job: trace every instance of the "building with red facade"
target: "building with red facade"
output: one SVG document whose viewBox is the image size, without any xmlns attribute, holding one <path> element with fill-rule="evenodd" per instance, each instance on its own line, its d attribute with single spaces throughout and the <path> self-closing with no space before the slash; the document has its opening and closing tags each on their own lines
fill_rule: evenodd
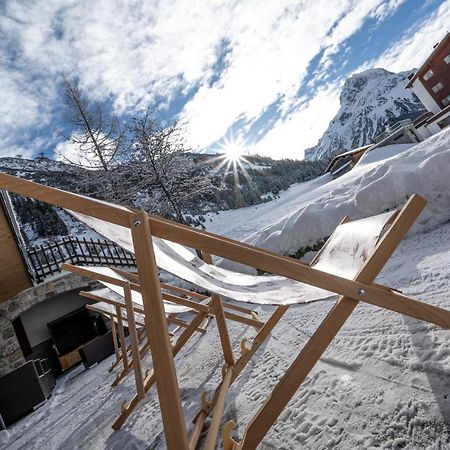
<svg viewBox="0 0 450 450">
<path fill-rule="evenodd" d="M 417 129 L 424 139 L 427 137 L 438 132 L 444 128 L 450 125 L 450 33 L 447 32 L 446 36 L 439 43 L 435 45 L 433 51 L 419 69 L 418 71 L 411 75 L 406 88 L 412 89 L 430 113 Z"/>
</svg>

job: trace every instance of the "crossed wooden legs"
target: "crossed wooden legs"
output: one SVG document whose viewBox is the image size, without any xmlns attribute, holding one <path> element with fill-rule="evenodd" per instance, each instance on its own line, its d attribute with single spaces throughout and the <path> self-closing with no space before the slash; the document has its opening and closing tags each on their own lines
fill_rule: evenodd
<svg viewBox="0 0 450 450">
<path fill-rule="evenodd" d="M 239 444 L 229 436 L 235 423 L 229 422 L 226 427 L 224 434 L 224 446 L 225 450 L 237 449 L 242 450 L 249 450 L 257 447 L 290 400 L 344 324 L 358 304 L 358 301 L 344 296 L 340 298 L 294 361 L 245 430 L 243 440 Z M 355 281 L 370 285 L 386 263 L 406 232 L 414 222 L 424 206 L 424 202 L 417 198 L 408 201 L 393 222 L 389 230 L 380 241 L 371 256 L 357 275 Z M 360 290 L 361 298 L 365 297 L 366 291 Z M 392 309 L 396 310 L 396 305 L 392 305 Z"/>
<path fill-rule="evenodd" d="M 172 355 L 175 357 L 207 316 L 207 312 L 198 312 L 196 316 L 180 335 L 172 349 Z M 120 414 L 111 427 L 115 430 L 120 429 L 134 409 L 135 409 L 141 399 L 137 393 L 128 404 L 123 407 Z M 144 387 L 144 393 L 147 393 L 156 381 L 155 374 L 152 369 L 143 381 Z"/>
<path fill-rule="evenodd" d="M 220 423 L 219 421 L 223 411 L 224 403 L 224 399 L 229 387 L 236 379 L 252 358 L 253 356 L 270 334 L 273 329 L 283 316 L 287 310 L 289 306 L 279 306 L 272 314 L 265 324 L 260 328 L 252 342 L 251 347 L 247 347 L 245 338 L 241 343 L 241 356 L 238 358 L 233 366 L 229 366 L 224 372 L 223 380 L 216 389 L 214 394 L 211 400 L 207 400 L 205 395 L 202 396 L 202 405 L 201 409 L 194 420 L 194 426 L 191 432 L 189 444 L 189 449 L 195 449 L 201 432 L 208 416 L 217 407 L 207 437 L 207 444 L 206 448 L 214 448 Z"/>
</svg>

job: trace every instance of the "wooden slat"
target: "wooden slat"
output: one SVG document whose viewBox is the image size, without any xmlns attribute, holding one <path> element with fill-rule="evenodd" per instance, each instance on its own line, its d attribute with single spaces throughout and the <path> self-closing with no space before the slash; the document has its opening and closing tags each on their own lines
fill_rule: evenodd
<svg viewBox="0 0 450 450">
<path fill-rule="evenodd" d="M 227 395 L 229 387 L 231 383 L 232 375 L 232 368 L 230 367 L 226 372 L 220 387 L 220 389 L 213 417 L 210 424 L 208 432 L 205 446 L 205 450 L 214 450 L 216 447 L 216 442 L 220 426 L 220 422 L 222 417 L 225 405 Z"/>
<path fill-rule="evenodd" d="M 283 276 L 334 292 L 359 301 L 358 291 L 368 288 L 364 283 L 357 282 L 319 271 L 297 260 L 216 235 L 151 215 L 147 215 L 151 226 L 153 235 L 232 260 L 275 274 Z M 83 213 L 116 224 L 129 227 L 128 219 L 130 212 L 115 206 L 21 179 L 0 172 L 0 187 L 35 199 Z M 382 289 L 372 286 L 370 296 L 382 296 Z M 420 196 L 414 194 L 411 198 L 425 202 Z"/>
<path fill-rule="evenodd" d="M 127 316 L 127 320 L 129 324 L 129 333 L 131 342 L 132 356 L 132 361 L 134 372 L 136 388 L 139 399 L 144 398 L 145 394 L 142 373 L 138 339 L 133 307 L 130 284 L 128 283 L 124 288 L 124 294 L 126 306 Z"/>
<path fill-rule="evenodd" d="M 116 315 L 118 323 L 119 335 L 119 336 L 121 347 L 122 358 L 123 364 L 124 369 L 128 368 L 129 362 L 128 364 L 127 347 L 125 337 L 123 321 L 121 309 L 118 305 L 115 306 L 116 310 Z"/>
<path fill-rule="evenodd" d="M 75 194 L 22 179 L 0 172 L 0 188 L 37 200 L 84 214 L 119 225 L 129 228 L 129 219 L 132 214 L 129 210 L 124 209 L 117 206 Z"/>
<path fill-rule="evenodd" d="M 116 361 L 118 361 L 120 357 L 118 343 L 117 336 L 117 332 L 114 317 L 111 313 L 110 318 L 111 328 L 113 340 L 114 349 L 115 351 Z"/>
<path fill-rule="evenodd" d="M 225 361 L 228 366 L 234 366 L 234 358 L 230 339 L 224 313 L 219 295 L 212 293 L 211 295 L 212 299 L 212 303 L 215 314 L 216 322 L 218 327 L 219 335 L 224 356 Z M 212 260 L 211 256 L 207 253 L 203 251 L 203 258 L 206 263 L 212 264 Z"/>
</svg>

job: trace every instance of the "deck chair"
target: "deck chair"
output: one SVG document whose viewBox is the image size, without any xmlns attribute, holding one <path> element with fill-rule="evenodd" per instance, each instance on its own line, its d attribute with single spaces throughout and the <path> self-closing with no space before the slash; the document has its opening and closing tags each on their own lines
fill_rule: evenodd
<svg viewBox="0 0 450 450">
<path fill-rule="evenodd" d="M 114 307 L 115 311 L 114 317 L 117 321 L 121 346 L 121 354 L 111 368 L 114 368 L 119 362 L 123 362 L 123 368 L 111 385 L 116 386 L 133 370 L 135 374 L 136 394 L 130 402 L 122 404 L 121 413 L 113 425 L 113 429 L 119 429 L 155 381 L 154 377 L 148 376 L 143 380 L 140 361 L 150 349 L 149 341 L 139 350 L 138 346 L 138 337 L 134 326 L 138 323 L 131 314 L 145 314 L 137 275 L 122 270 L 105 267 L 83 267 L 65 263 L 61 269 L 93 279 L 103 284 L 105 288 L 85 292 L 81 290 L 80 295 L 88 298 L 97 302 L 97 309 L 102 308 L 111 314 L 109 306 Z M 190 312 L 194 312 L 208 322 L 210 315 L 214 315 L 220 323 L 219 329 L 222 341 L 228 337 L 224 332 L 226 326 L 224 323 L 226 319 L 252 326 L 258 329 L 265 324 L 256 318 L 251 309 L 221 301 L 217 306 L 218 300 L 198 293 L 167 284 L 162 284 L 164 304 L 167 323 L 186 328 L 186 332 L 182 333 L 179 340 L 173 347 L 178 353 L 195 331 L 203 333 L 207 330 L 196 323 L 196 328 L 189 327 L 189 323 L 180 319 L 175 315 Z M 123 327 L 127 326 L 128 316 L 130 321 L 131 361 L 127 355 L 127 349 Z M 227 354 L 225 348 L 226 360 L 231 354 L 230 350 Z M 227 309 L 239 311 L 242 315 L 232 312 Z M 180 295 L 169 294 L 168 291 L 173 291 Z M 145 324 L 145 316 L 140 320 Z M 199 301 L 194 302 L 193 297 Z M 175 334 L 176 329 L 170 333 Z M 121 312 L 122 307 L 125 311 Z"/>
<path fill-rule="evenodd" d="M 89 308 L 103 313 L 111 317 L 111 322 L 113 330 L 113 339 L 116 332 L 116 322 L 120 341 L 121 354 L 118 358 L 118 342 L 114 341 L 116 353 L 116 363 L 112 365 L 113 369 L 119 362 L 123 362 L 123 368 L 114 381 L 112 386 L 118 385 L 130 371 L 134 372 L 136 388 L 136 396 L 140 400 L 144 397 L 146 390 L 141 364 L 141 360 L 150 349 L 150 344 L 148 340 L 143 347 L 139 349 L 139 328 L 145 329 L 145 314 L 141 294 L 135 290 L 139 288 L 125 277 L 123 271 L 118 272 L 110 268 L 104 267 L 85 267 L 63 264 L 61 269 L 101 282 L 105 287 L 91 291 L 81 291 L 80 295 L 98 302 Z M 166 320 L 168 324 L 174 324 L 178 327 L 189 327 L 188 323 L 177 318 L 177 314 L 195 311 L 191 308 L 174 304 L 170 302 L 164 302 L 164 308 L 167 316 Z M 124 327 L 129 329 L 131 357 L 129 360 L 125 336 Z M 199 325 L 193 329 L 191 335 L 196 331 L 203 333 L 207 330 Z M 126 401 L 121 408 L 122 413 L 127 410 Z M 168 333 L 173 336 L 176 329 Z"/>
<path fill-rule="evenodd" d="M 85 308 L 100 314 L 108 319 L 111 327 L 113 343 L 116 359 L 110 367 L 109 371 L 113 371 L 120 363 L 123 363 L 123 373 L 127 369 L 129 370 L 132 365 L 128 361 L 128 353 L 132 358 L 132 350 L 130 344 L 127 348 L 125 338 L 124 327 L 130 327 L 125 314 L 125 318 L 121 311 L 117 312 L 117 307 L 111 303 L 97 301 L 99 302 L 92 304 L 87 304 Z M 135 312 L 135 322 L 138 329 L 138 335 L 140 334 L 139 331 L 143 330 L 145 325 L 145 320 L 143 315 Z M 113 386 L 117 385 L 121 380 L 120 375 L 118 375 L 113 383 Z M 118 334 L 120 339 L 120 349 L 119 351 Z M 140 351 L 142 358 L 143 351 L 142 347 Z M 107 292 L 107 287 L 103 289 Z M 82 296 L 83 292 L 79 292 Z M 100 289 L 96 291 L 103 291 Z"/>
<path fill-rule="evenodd" d="M 315 364 L 356 306 L 361 301 L 424 320 L 446 328 L 450 328 L 450 312 L 407 297 L 386 287 L 375 284 L 374 280 L 406 232 L 414 222 L 426 203 L 420 196 L 413 195 L 399 212 L 382 218 L 376 217 L 377 226 L 388 227 L 388 231 L 381 237 L 382 231 L 366 237 L 373 247 L 360 249 L 357 245 L 347 246 L 352 241 L 343 238 L 343 251 L 336 252 L 334 246 L 328 246 L 316 260 L 316 265 L 309 265 L 282 255 L 213 234 L 191 228 L 141 212 L 136 212 L 77 195 L 39 185 L 4 174 L 0 174 L 0 188 L 71 210 L 97 222 L 103 234 L 118 243 L 126 234 L 125 249 L 130 235 L 134 248 L 146 319 L 146 327 L 151 342 L 159 342 L 151 347 L 154 371 L 167 447 L 171 449 L 186 449 L 195 447 L 199 428 L 194 428 L 190 446 L 182 408 L 172 351 L 168 334 L 161 287 L 158 276 L 157 257 L 160 268 L 170 267 L 186 280 L 196 277 L 199 285 L 212 286 L 211 291 L 236 300 L 258 303 L 264 297 L 261 303 L 278 305 L 276 312 L 280 317 L 288 305 L 340 296 L 325 320 L 283 378 L 271 397 L 248 427 L 240 445 L 227 438 L 225 445 L 256 448 L 279 415 L 288 401 Z M 222 382 L 209 404 L 215 408 L 207 438 L 206 448 L 214 448 L 227 393 L 235 373 L 240 372 L 240 360 L 245 363 L 248 348 L 244 344 L 243 353 L 234 366 L 224 368 Z M 184 246 L 228 259 L 274 274 L 268 278 L 250 280 L 247 275 L 226 272 L 205 262 L 199 263 Z M 353 265 L 354 276 L 348 275 L 345 256 L 350 250 L 359 263 Z M 325 255 L 339 254 L 334 268 L 330 267 Z M 304 294 L 302 285 L 317 291 L 316 295 Z"/>
</svg>

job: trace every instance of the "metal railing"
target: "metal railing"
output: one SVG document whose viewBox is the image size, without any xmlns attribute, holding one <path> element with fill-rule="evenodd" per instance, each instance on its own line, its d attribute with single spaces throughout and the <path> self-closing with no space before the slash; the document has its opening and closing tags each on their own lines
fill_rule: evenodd
<svg viewBox="0 0 450 450">
<path fill-rule="evenodd" d="M 61 264 L 65 262 L 80 265 L 102 265 L 124 267 L 136 267 L 134 255 L 126 251 L 111 241 L 87 239 L 86 238 L 64 237 L 59 241 L 32 247 L 26 249 L 30 264 L 34 273 L 33 279 L 38 283 L 42 282 L 46 277 L 61 272 Z"/>
</svg>

